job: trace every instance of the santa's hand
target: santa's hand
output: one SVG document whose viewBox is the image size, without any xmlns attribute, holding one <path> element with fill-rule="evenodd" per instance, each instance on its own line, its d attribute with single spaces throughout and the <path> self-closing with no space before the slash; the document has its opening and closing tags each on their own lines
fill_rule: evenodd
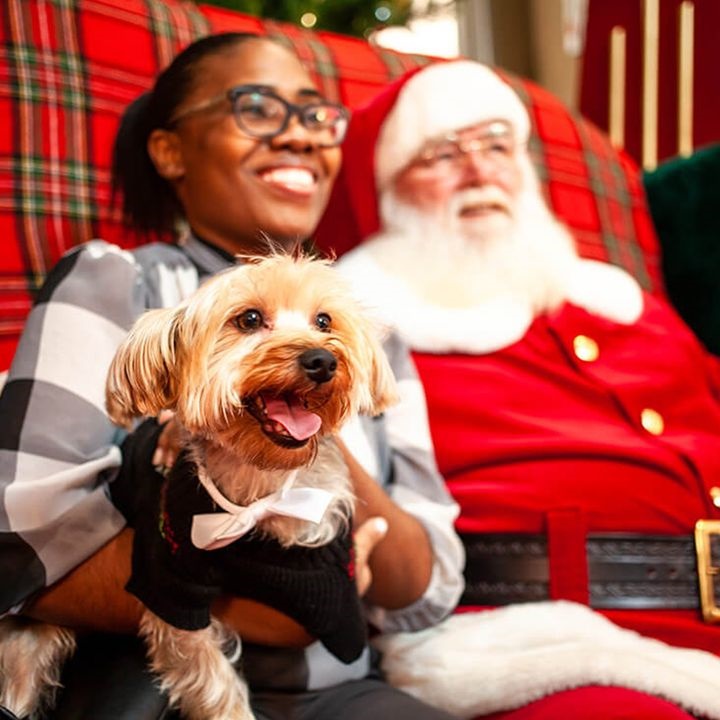
<svg viewBox="0 0 720 720">
<path fill-rule="evenodd" d="M 387 521 L 382 517 L 373 517 L 362 523 L 354 532 L 355 566 L 355 575 L 358 592 L 361 597 L 367 592 L 372 582 L 372 574 L 369 563 L 370 556 L 375 547 L 386 535 L 388 528 Z"/>
<path fill-rule="evenodd" d="M 152 460 L 153 466 L 161 472 L 165 472 L 171 468 L 176 460 L 181 448 L 182 428 L 172 411 L 164 410 L 157 417 L 158 423 L 164 426 L 159 436 L 154 454 Z"/>
</svg>

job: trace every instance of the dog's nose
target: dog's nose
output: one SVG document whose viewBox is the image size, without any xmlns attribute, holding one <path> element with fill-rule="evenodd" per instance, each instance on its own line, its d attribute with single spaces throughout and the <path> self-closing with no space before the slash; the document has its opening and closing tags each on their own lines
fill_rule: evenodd
<svg viewBox="0 0 720 720">
<path fill-rule="evenodd" d="M 337 366 L 336 358 L 328 351 L 322 348 L 315 348 L 304 351 L 299 357 L 299 363 L 306 375 L 309 379 L 320 384 L 330 381 L 334 376 Z"/>
</svg>

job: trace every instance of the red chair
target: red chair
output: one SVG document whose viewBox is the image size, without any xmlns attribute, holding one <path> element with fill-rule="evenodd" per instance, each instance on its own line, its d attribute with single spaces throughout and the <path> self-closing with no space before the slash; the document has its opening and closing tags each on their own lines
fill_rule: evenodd
<svg viewBox="0 0 720 720">
<path fill-rule="evenodd" d="M 158 70 L 167 64 L 175 52 L 200 35 L 227 30 L 252 31 L 276 37 L 299 54 L 326 95 L 355 108 L 385 82 L 430 58 L 375 48 L 361 40 L 330 33 L 314 32 L 217 8 L 173 0 L 77 0 L 68 6 L 30 0 L 9 0 L 5 3 L 0 68 L 0 257 L 0 370 L 8 367 L 29 307 L 49 268 L 72 246 L 97 236 L 130 248 L 140 241 L 125 231 L 110 203 L 110 162 L 112 139 L 124 107 L 151 84 Z M 569 112 L 556 98 L 528 81 L 511 78 L 529 105 L 537 134 L 532 149 L 552 205 L 575 232 L 582 254 L 616 263 L 630 270 L 645 287 L 661 290 L 658 249 L 647 211 L 637 169 L 628 157 L 613 150 L 602 132 Z"/>
</svg>

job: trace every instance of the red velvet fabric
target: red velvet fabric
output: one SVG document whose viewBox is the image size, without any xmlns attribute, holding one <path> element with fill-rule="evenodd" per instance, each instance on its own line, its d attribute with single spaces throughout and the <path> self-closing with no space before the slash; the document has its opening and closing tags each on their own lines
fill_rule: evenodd
<svg viewBox="0 0 720 720">
<path fill-rule="evenodd" d="M 624 688 L 589 686 L 557 693 L 512 711 L 494 713 L 475 720 L 692 720 L 693 717 L 674 705 L 662 699 Z"/>
<path fill-rule="evenodd" d="M 720 424 L 714 363 L 666 304 L 646 296 L 649 308 L 633 327 L 618 326 L 568 306 L 552 318 L 537 320 L 522 341 L 485 356 L 413 354 L 427 397 L 431 431 L 440 470 L 462 511 L 456 527 L 462 532 L 547 533 L 553 571 L 560 571 L 550 586 L 553 599 L 582 600 L 578 583 L 588 572 L 578 533 L 614 532 L 691 536 L 697 518 L 720 519 L 720 511 L 710 500 L 720 469 L 716 448 Z M 698 612 L 690 610 L 604 611 L 618 625 L 674 645 L 702 649 L 720 656 L 720 628 L 703 622 Z M 573 338 L 580 333 L 597 341 L 600 355 L 594 363 L 580 361 L 573 353 Z M 643 429 L 640 411 L 650 405 L 665 419 L 665 432 L 657 437 Z M 640 355 L 623 355 L 615 350 L 626 346 L 629 332 Z"/>
<path fill-rule="evenodd" d="M 646 295 L 646 308 L 639 321 L 630 326 L 616 324 L 568 304 L 551 316 L 538 318 L 520 341 L 487 355 L 443 355 L 415 352 L 415 361 L 424 384 L 438 465 L 462 511 L 457 526 L 462 532 L 547 532 L 549 512 L 581 511 L 588 532 L 633 532 L 675 535 L 691 535 L 698 517 L 720 518 L 720 510 L 711 503 L 711 492 L 720 474 L 717 438 L 720 434 L 720 410 L 711 359 L 667 304 Z M 598 345 L 600 355 L 593 363 L 580 360 L 573 351 L 575 336 L 590 336 Z M 664 419 L 664 432 L 656 436 L 642 425 L 642 412 L 651 407 Z M 559 536 L 571 535 L 573 518 L 555 523 Z M 641 355 L 623 352 L 623 348 L 636 348 Z"/>
</svg>

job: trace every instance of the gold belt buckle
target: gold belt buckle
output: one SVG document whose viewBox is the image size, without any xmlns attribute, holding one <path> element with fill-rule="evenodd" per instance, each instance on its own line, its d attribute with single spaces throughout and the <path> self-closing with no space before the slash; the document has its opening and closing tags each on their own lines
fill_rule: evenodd
<svg viewBox="0 0 720 720">
<path fill-rule="evenodd" d="M 720 608 L 718 604 L 720 598 L 716 597 L 715 588 L 715 579 L 720 577 L 720 565 L 713 565 L 713 560 L 711 542 L 713 536 L 720 536 L 720 520 L 698 520 L 695 527 L 695 542 L 697 558 L 700 597 L 703 619 L 709 623 L 720 623 Z M 715 560 L 720 562 L 720 556 Z"/>
</svg>

